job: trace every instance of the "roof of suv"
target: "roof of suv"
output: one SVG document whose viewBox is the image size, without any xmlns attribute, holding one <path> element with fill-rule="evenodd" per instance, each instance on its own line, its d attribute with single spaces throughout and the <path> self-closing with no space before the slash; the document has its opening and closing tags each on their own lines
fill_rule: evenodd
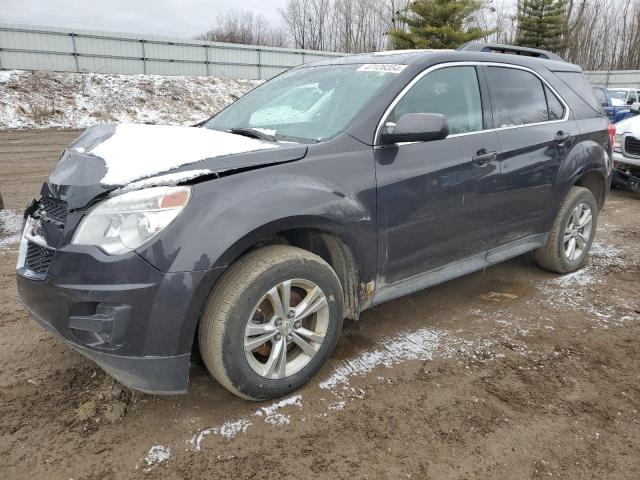
<svg viewBox="0 0 640 480">
<path fill-rule="evenodd" d="M 554 71 L 582 72 L 581 68 L 576 65 L 559 60 L 552 60 L 524 55 L 471 51 L 443 50 L 400 50 L 396 51 L 375 52 L 364 54 L 349 55 L 306 65 L 324 65 L 367 64 L 389 64 L 412 65 L 424 67 L 439 63 L 456 61 L 485 62 L 491 62 L 511 64 L 535 68 L 543 65 Z"/>
</svg>

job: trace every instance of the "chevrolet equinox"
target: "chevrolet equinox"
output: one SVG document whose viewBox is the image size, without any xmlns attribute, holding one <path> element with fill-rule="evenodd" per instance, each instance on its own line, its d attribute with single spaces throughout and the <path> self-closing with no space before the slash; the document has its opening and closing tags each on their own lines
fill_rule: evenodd
<svg viewBox="0 0 640 480">
<path fill-rule="evenodd" d="M 344 318 L 357 319 L 365 309 L 531 251 L 541 268 L 561 274 L 581 268 L 595 237 L 598 214 L 606 200 L 611 182 L 613 130 L 581 69 L 548 52 L 494 44 L 471 43 L 455 51 L 398 51 L 352 56 L 296 67 L 261 85 L 213 117 L 195 126 L 103 125 L 90 128 L 66 148 L 37 199 L 27 208 L 17 267 L 19 297 L 36 321 L 129 387 L 145 392 L 170 394 L 187 392 L 191 353 L 198 349 L 211 376 L 233 393 L 247 399 L 260 400 L 281 396 L 304 385 L 328 360 L 337 342 Z"/>
</svg>

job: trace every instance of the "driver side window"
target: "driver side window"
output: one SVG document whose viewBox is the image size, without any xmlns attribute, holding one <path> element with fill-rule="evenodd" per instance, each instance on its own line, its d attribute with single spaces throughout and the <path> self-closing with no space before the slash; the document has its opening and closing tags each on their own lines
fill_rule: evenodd
<svg viewBox="0 0 640 480">
<path fill-rule="evenodd" d="M 474 66 L 461 66 L 459 67 L 448 67 L 436 70 L 426 75 L 415 84 L 400 101 L 392 111 L 386 121 L 396 123 L 402 115 L 409 113 L 436 113 L 445 115 L 448 120 L 450 134 L 458 134 L 479 131 L 483 129 L 481 96 L 476 70 Z"/>
</svg>

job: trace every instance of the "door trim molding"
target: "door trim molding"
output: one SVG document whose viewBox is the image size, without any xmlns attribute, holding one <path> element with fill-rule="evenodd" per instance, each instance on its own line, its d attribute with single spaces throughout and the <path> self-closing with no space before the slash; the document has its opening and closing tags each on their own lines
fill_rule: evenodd
<svg viewBox="0 0 640 480">
<path fill-rule="evenodd" d="M 451 263 L 442 267 L 404 279 L 389 285 L 385 285 L 375 291 L 370 307 L 389 301 L 393 300 L 477 271 L 523 254 L 541 247 L 548 242 L 549 233 L 544 233 L 526 237 L 477 255 Z"/>
</svg>

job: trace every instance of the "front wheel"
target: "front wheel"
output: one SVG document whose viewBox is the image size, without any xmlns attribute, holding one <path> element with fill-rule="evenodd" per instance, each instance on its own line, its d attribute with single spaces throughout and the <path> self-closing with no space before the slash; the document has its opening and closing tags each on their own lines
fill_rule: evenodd
<svg viewBox="0 0 640 480">
<path fill-rule="evenodd" d="M 212 375 L 226 388 L 238 396 L 252 400 L 263 400 L 283 396 L 305 384 L 321 368 L 333 351 L 341 330 L 343 318 L 342 288 L 335 272 L 323 259 L 307 251 L 292 246 L 268 246 L 249 253 L 232 266 L 214 289 L 200 321 L 199 332 L 199 344 L 203 361 Z"/>
<path fill-rule="evenodd" d="M 558 273 L 568 273 L 577 270 L 583 265 L 594 240 L 597 226 L 598 208 L 595 198 L 591 191 L 582 187 L 573 187 L 562 204 L 551 231 L 547 245 L 537 250 L 534 255 L 537 262 L 544 269 Z"/>
</svg>

